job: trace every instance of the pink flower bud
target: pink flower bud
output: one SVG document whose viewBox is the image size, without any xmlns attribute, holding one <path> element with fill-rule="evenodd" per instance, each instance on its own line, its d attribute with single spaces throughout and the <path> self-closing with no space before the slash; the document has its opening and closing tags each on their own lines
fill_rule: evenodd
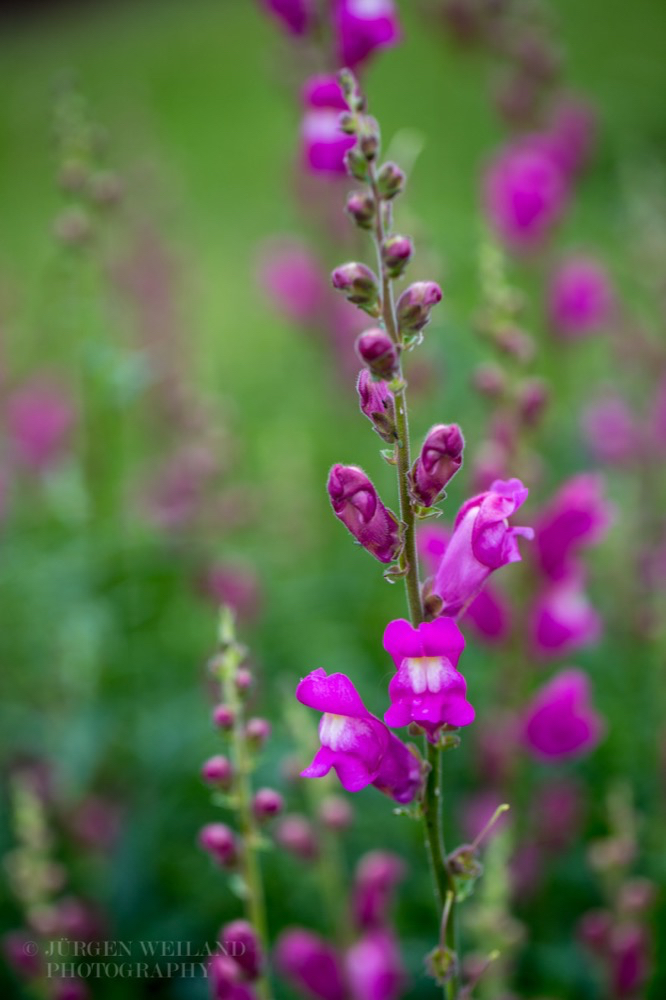
<svg viewBox="0 0 666 1000">
<path fill-rule="evenodd" d="M 447 484 L 462 466 L 464 441 L 460 428 L 455 425 L 436 425 L 430 429 L 423 443 L 419 457 L 415 461 L 410 474 L 410 488 L 413 499 L 422 506 L 429 507 L 439 498 Z"/>
<path fill-rule="evenodd" d="M 393 396 L 384 381 L 377 382 L 372 377 L 368 369 L 363 369 L 359 375 L 357 386 L 361 411 L 372 423 L 375 429 L 382 439 L 389 443 L 395 442 L 397 435 L 395 420 L 395 408 Z"/>
<path fill-rule="evenodd" d="M 283 27 L 290 33 L 296 36 L 301 36 L 305 34 L 311 25 L 314 11 L 312 0 L 261 0 L 262 5 L 275 17 L 282 22 Z"/>
<path fill-rule="evenodd" d="M 389 563 L 396 559 L 402 543 L 400 537 L 398 522 L 394 515 L 383 505 L 372 483 L 361 468 L 354 466 L 334 465 L 330 472 L 327 487 L 334 512 L 351 533 L 375 558 L 384 563 Z"/>
<path fill-rule="evenodd" d="M 278 969 L 288 982 L 307 997 L 316 1000 L 347 1000 L 348 994 L 343 974 L 341 961 L 334 948 L 317 935 L 306 930 L 298 928 L 290 928 L 281 934 L 276 944 L 275 953 L 275 961 Z"/>
<path fill-rule="evenodd" d="M 493 365 L 481 365 L 475 371 L 473 375 L 473 386 L 480 393 L 491 398 L 495 398 L 501 395 L 504 391 L 506 387 L 506 378 L 500 367 Z"/>
<path fill-rule="evenodd" d="M 253 683 L 253 678 L 250 670 L 245 667 L 240 667 L 237 671 L 234 679 L 237 690 L 242 694 L 246 693 L 251 687 Z"/>
<path fill-rule="evenodd" d="M 396 375 L 399 366 L 398 353 L 395 345 L 387 332 L 379 328 L 373 328 L 366 331 L 359 336 L 356 342 L 356 351 L 360 359 L 367 367 L 374 376 L 389 381 Z"/>
<path fill-rule="evenodd" d="M 218 704 L 213 710 L 212 717 L 214 725 L 224 730 L 229 730 L 233 727 L 234 721 L 234 713 L 230 706 L 223 704 Z"/>
<path fill-rule="evenodd" d="M 346 207 L 346 211 L 354 221 L 359 228 L 366 229 L 371 229 L 373 225 L 376 213 L 375 202 L 371 195 L 361 192 L 352 192 L 347 199 Z"/>
<path fill-rule="evenodd" d="M 354 69 L 369 58 L 377 49 L 394 46 L 400 39 L 400 28 L 393 0 L 374 0 L 370 3 L 366 0 L 337 0 L 335 6 L 334 23 L 339 45 L 338 60 L 340 65 Z"/>
<path fill-rule="evenodd" d="M 279 823 L 275 831 L 275 840 L 281 847 L 290 853 L 304 860 L 311 860 L 317 856 L 318 850 L 312 825 L 304 816 L 294 813 L 285 816 Z"/>
<path fill-rule="evenodd" d="M 442 300 L 441 288 L 434 282 L 418 282 L 409 286 L 402 294 L 398 300 L 396 310 L 398 325 L 401 333 L 416 333 L 423 329 L 429 321 L 432 308 Z"/>
<path fill-rule="evenodd" d="M 365 930 L 386 926 L 396 885 L 405 877 L 405 866 L 401 858 L 389 852 L 377 850 L 365 854 L 360 858 L 355 872 L 352 901 L 354 920 L 358 927 Z"/>
<path fill-rule="evenodd" d="M 398 278 L 403 274 L 407 266 L 413 255 L 414 249 L 412 241 L 407 237 L 394 235 L 387 238 L 382 245 L 381 249 L 383 262 L 388 273 L 393 278 Z"/>
<path fill-rule="evenodd" d="M 208 824 L 202 828 L 199 834 L 199 844 L 201 848 L 210 854 L 220 864 L 225 867 L 230 867 L 234 864 L 237 855 L 236 842 L 233 831 L 225 824 L 216 822 Z"/>
<path fill-rule="evenodd" d="M 248 719 L 245 730 L 246 738 L 251 745 L 258 749 L 264 746 L 270 737 L 271 731 L 271 726 L 267 719 L 256 717 Z"/>
<path fill-rule="evenodd" d="M 556 272 L 551 281 L 548 307 L 550 320 L 555 333 L 565 338 L 575 338 L 585 336 L 598 331 L 610 322 L 613 309 L 613 294 L 609 278 L 604 268 L 597 262 L 591 259 L 582 257 L 574 257 L 565 262 Z"/>
<path fill-rule="evenodd" d="M 523 363 L 529 362 L 534 357 L 535 349 L 534 340 L 524 331 L 516 327 L 507 327 L 498 331 L 495 335 L 494 339 L 497 346 L 505 353 Z"/>
<path fill-rule="evenodd" d="M 231 957 L 223 954 L 218 954 L 213 956 L 208 966 L 207 975 L 212 1000 L 256 1000 L 256 994 L 253 988 L 242 981 L 243 975 L 241 968 Z"/>
<path fill-rule="evenodd" d="M 388 160 L 379 170 L 377 174 L 377 187 L 380 197 L 385 200 L 390 200 L 403 191 L 405 184 L 405 173 L 394 163 Z"/>
<path fill-rule="evenodd" d="M 520 386 L 518 402 L 522 419 L 525 425 L 532 427 L 538 423 L 547 404 L 549 395 L 548 387 L 544 381 L 536 377 L 525 382 Z"/>
<path fill-rule="evenodd" d="M 376 310 L 379 302 L 379 292 L 378 281 L 372 270 L 362 263 L 350 262 L 335 269 L 332 273 L 332 283 L 334 288 L 341 291 L 349 301 L 369 311 Z"/>
<path fill-rule="evenodd" d="M 67 448 L 75 419 L 74 407 L 70 396 L 57 384 L 40 376 L 22 385 L 8 398 L 6 417 L 10 448 L 22 465 L 37 473 L 42 473 L 57 463 Z"/>
<path fill-rule="evenodd" d="M 251 924 L 247 920 L 239 919 L 224 925 L 220 931 L 218 939 L 224 949 L 226 955 L 236 963 L 250 981 L 259 977 L 263 962 L 263 958 L 257 934 Z"/>
<path fill-rule="evenodd" d="M 322 824 L 328 828 L 337 832 L 345 830 L 351 826 L 353 818 L 353 811 L 348 801 L 340 796 L 330 795 L 322 801 L 319 810 L 319 818 Z"/>
<path fill-rule="evenodd" d="M 230 761 L 225 757 L 221 755 L 217 755 L 208 759 L 204 764 L 201 771 L 203 779 L 209 784 L 218 786 L 221 788 L 226 789 L 231 786 L 233 778 L 233 769 Z"/>
<path fill-rule="evenodd" d="M 276 791 L 270 788 L 262 788 L 257 791 L 253 800 L 253 811 L 258 820 L 263 820 L 271 818 L 282 812 L 284 805 L 283 797 Z"/>
</svg>

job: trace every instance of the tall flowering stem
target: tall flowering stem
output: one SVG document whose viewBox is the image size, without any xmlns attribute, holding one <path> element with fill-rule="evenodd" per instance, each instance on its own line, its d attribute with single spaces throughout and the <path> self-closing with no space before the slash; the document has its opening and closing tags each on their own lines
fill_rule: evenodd
<svg viewBox="0 0 666 1000">
<path fill-rule="evenodd" d="M 388 162 L 378 171 L 375 161 L 379 146 L 379 131 L 376 122 L 364 114 L 364 101 L 351 74 L 343 70 L 341 84 L 350 107 L 350 114 L 342 124 L 358 135 L 357 145 L 348 156 L 349 172 L 366 183 L 371 197 L 372 235 L 377 253 L 380 287 L 368 289 L 360 306 L 380 320 L 394 347 L 389 386 L 395 405 L 395 442 L 393 459 L 397 472 L 402 540 L 402 548 L 396 564 L 386 572 L 389 580 L 400 577 L 404 580 L 411 624 L 416 628 L 426 620 L 422 599 L 416 543 L 416 504 L 410 493 L 411 462 L 407 394 L 402 362 L 403 352 L 421 341 L 421 331 L 429 319 L 430 308 L 441 299 L 441 292 L 435 283 L 416 283 L 405 291 L 396 305 L 392 281 L 404 271 L 412 252 L 411 242 L 406 237 L 392 236 L 392 199 L 401 189 L 405 179 L 398 167 Z M 459 997 L 459 983 L 456 923 L 456 882 L 447 858 L 443 834 L 441 788 L 441 747 L 423 738 L 428 766 L 421 803 L 426 847 L 432 871 L 436 901 L 442 918 L 443 934 L 446 940 L 441 942 L 438 976 L 448 1000 Z M 367 361 L 363 334 L 357 346 L 361 359 Z M 363 219 L 358 224 L 367 229 L 368 203 L 366 199 Z M 353 195 L 348 203 L 348 212 L 355 217 Z M 382 362 L 386 374 L 385 359 L 389 352 L 384 350 Z"/>
</svg>

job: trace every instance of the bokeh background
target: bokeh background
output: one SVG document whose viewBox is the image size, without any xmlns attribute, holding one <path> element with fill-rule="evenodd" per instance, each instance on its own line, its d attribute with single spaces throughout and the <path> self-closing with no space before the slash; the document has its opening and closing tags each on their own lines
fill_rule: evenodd
<svg viewBox="0 0 666 1000">
<path fill-rule="evenodd" d="M 239 903 L 196 846 L 197 831 L 215 812 L 198 775 L 202 760 L 216 750 L 206 663 L 215 648 L 218 598 L 239 601 L 240 633 L 250 646 L 259 681 L 255 705 L 275 726 L 271 750 L 261 762 L 259 781 L 282 789 L 292 810 L 304 810 L 311 792 L 286 777 L 314 739 L 315 719 L 293 705 L 294 684 L 311 669 L 344 670 L 379 712 L 390 670 L 379 641 L 387 621 L 405 613 L 402 588 L 388 586 L 367 554 L 352 545 L 331 513 L 323 484 L 332 462 L 361 464 L 389 497 L 393 479 L 357 409 L 350 349 L 281 315 L 261 282 L 262 261 L 278 239 L 303 238 L 327 267 L 369 249 L 318 203 L 343 204 L 345 182 L 322 198 L 298 168 L 299 88 L 304 74 L 286 40 L 256 4 L 243 0 L 144 1 L 10 9 L 3 14 L 0 44 L 0 373 L 4 415 L 0 541 L 0 672 L 3 696 L 0 742 L 7 777 L 27 768 L 42 775 L 54 856 L 67 870 L 67 894 L 91 902 L 107 938 L 209 941 Z M 480 180 L 484 162 L 505 135 L 489 98 L 493 71 L 488 54 L 456 44 L 425 4 L 403 2 L 403 43 L 371 64 L 363 81 L 387 143 L 415 162 L 397 219 L 416 236 L 416 276 L 440 279 L 446 298 L 421 350 L 412 411 L 415 440 L 435 421 L 457 421 L 464 429 L 470 462 L 485 434 L 485 407 L 469 382 L 486 349 L 473 330 L 479 302 Z M 571 842 L 550 861 L 537 893 L 514 900 L 514 916 L 529 928 L 516 960 L 515 991 L 522 997 L 603 997 L 603 989 L 575 937 L 576 920 L 602 898 L 598 877 L 587 862 L 586 840 L 608 834 L 607 795 L 634 803 L 640 846 L 635 872 L 663 881 L 664 793 L 664 629 L 649 644 L 636 629 L 637 584 L 631 555 L 641 538 L 636 513 L 642 486 L 632 474 L 610 472 L 606 483 L 617 512 L 610 535 L 591 557 L 591 593 L 607 624 L 601 644 L 575 656 L 589 672 L 609 736 L 589 759 L 568 767 L 584 789 L 584 818 Z M 549 10 L 565 59 L 567 84 L 593 102 L 599 117 L 598 149 L 557 237 L 562 246 L 589 249 L 604 262 L 633 322 L 663 338 L 663 252 L 644 262 L 644 237 L 663 224 L 666 67 L 666 9 L 656 0 L 627 5 L 616 0 L 557 0 Z M 510 265 L 526 295 L 525 322 L 540 345 L 535 370 L 555 386 L 538 442 L 542 470 L 531 503 L 550 495 L 563 478 L 591 466 L 580 428 L 581 407 L 596 391 L 621 386 L 637 407 L 652 389 L 629 350 L 622 366 L 602 336 L 564 347 L 548 334 L 541 293 L 543 260 Z M 417 824 L 390 818 L 391 803 L 372 791 L 354 798 L 355 822 L 341 847 L 348 867 L 363 849 L 395 849 L 411 866 L 395 914 L 412 982 L 405 997 L 436 996 L 420 965 L 433 933 L 430 893 Z M 58 389 L 70 410 L 66 447 L 47 470 L 11 467 L 9 402 L 31 379 Z M 295 922 L 326 930 L 308 863 L 275 850 L 265 857 L 271 929 Z M 479 714 L 492 729 L 494 671 L 500 656 L 470 638 L 465 674 Z M 62 169 L 86 128 L 99 187 L 89 218 L 81 220 L 75 180 L 63 191 Z M 94 997 L 204 997 L 202 981 L 101 981 L 92 983 Z M 451 825 L 460 832 L 464 799 L 482 784 L 472 733 L 450 763 Z M 0 844 L 10 875 L 16 839 L 15 801 L 4 794 Z M 21 926 L 23 918 L 9 879 L 0 914 L 4 932 Z M 465 472 L 452 483 L 447 516 L 472 489 Z M 11 970 L 2 969 L 2 995 L 29 996 Z M 539 764 L 521 779 L 525 803 L 543 779 Z M 648 995 L 661 998 L 666 987 L 663 959 Z M 654 941 L 664 940 L 664 903 L 656 902 Z M 659 514 L 656 490 L 646 506 Z"/>
</svg>

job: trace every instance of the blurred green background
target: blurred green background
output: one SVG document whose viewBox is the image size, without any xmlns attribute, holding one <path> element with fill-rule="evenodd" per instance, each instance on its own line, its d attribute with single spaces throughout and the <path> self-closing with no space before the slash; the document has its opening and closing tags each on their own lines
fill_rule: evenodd
<svg viewBox="0 0 666 1000">
<path fill-rule="evenodd" d="M 379 642 L 386 621 L 405 613 L 402 588 L 387 586 L 366 554 L 351 545 L 329 508 L 323 483 L 333 461 L 363 465 L 388 498 L 393 475 L 377 455 L 377 440 L 357 413 L 353 385 L 341 378 L 323 342 L 275 316 L 256 279 L 260 243 L 274 234 L 297 233 L 311 239 L 331 266 L 350 254 L 368 253 L 362 242 L 339 249 L 315 212 L 298 210 L 293 197 L 299 111 L 295 95 L 302 76 L 274 25 L 249 0 L 146 0 L 142 3 L 85 4 L 4 21 L 0 43 L 0 346 L 5 386 L 42 367 L 67 373 L 85 411 L 92 414 L 80 460 L 70 462 L 46 484 L 12 483 L 0 546 L 0 670 L 3 680 L 2 753 L 8 765 L 25 756 L 51 760 L 57 792 L 56 828 L 91 789 L 119 803 L 122 827 L 111 854 L 80 856 L 73 846 L 58 847 L 70 871 L 72 890 L 100 901 L 115 939 L 211 940 L 221 922 L 237 913 L 237 903 L 195 846 L 197 830 L 216 815 L 197 776 L 202 759 L 216 750 L 205 669 L 216 638 L 216 610 L 192 585 L 202 562 L 219 559 L 252 567 L 261 582 L 260 612 L 241 632 L 253 651 L 261 684 L 256 706 L 273 720 L 276 735 L 259 780 L 286 788 L 281 759 L 304 750 L 294 744 L 291 695 L 299 677 L 318 666 L 351 674 L 374 710 L 381 710 L 389 668 Z M 423 355 L 434 374 L 412 406 L 415 440 L 433 421 L 459 421 L 472 457 L 483 432 L 483 406 L 469 390 L 470 374 L 484 352 L 471 333 L 478 300 L 479 178 L 484 159 L 503 137 L 489 102 L 488 59 L 459 49 L 431 26 L 421 5 L 403 2 L 404 44 L 373 62 L 364 83 L 387 142 L 402 129 L 416 130 L 423 145 L 397 218 L 417 231 L 417 276 L 441 279 L 446 305 L 429 328 Z M 655 310 L 632 254 L 631 205 L 638 188 L 657 171 L 666 138 L 666 7 L 657 0 L 643 0 L 629 7 L 618 0 L 552 3 L 552 13 L 566 56 L 566 81 L 599 107 L 600 146 L 558 240 L 563 247 L 589 249 L 603 258 L 636 314 L 652 322 Z M 151 384 L 151 354 L 136 346 L 134 315 L 109 278 L 146 230 L 155 234 L 173 268 L 177 363 L 215 428 L 228 504 L 185 539 L 156 531 L 136 513 L 136 481 L 174 444 L 145 403 Z M 617 778 L 632 783 L 640 810 L 651 809 L 645 832 L 648 870 L 662 875 L 663 797 L 655 804 L 654 731 L 665 699 L 649 663 L 618 622 L 599 649 L 578 658 L 594 677 L 599 707 L 609 719 L 614 737 L 577 770 L 594 790 Z M 105 217 L 92 253 L 64 250 L 51 235 L 63 203 L 52 139 L 55 87 L 72 71 L 94 119 L 108 131 L 103 158 L 123 177 L 123 198 Z M 582 843 L 561 862 L 528 918 L 532 935 L 521 984 L 525 996 L 600 997 L 572 939 L 572 925 L 599 892 L 585 866 Z M 538 301 L 531 300 L 530 327 L 543 346 L 538 369 L 560 386 L 542 434 L 545 497 L 565 475 L 587 467 L 574 404 L 594 384 L 614 384 L 618 375 L 603 343 L 591 341 L 564 352 L 549 346 Z M 431 934 L 430 890 L 422 862 L 419 831 L 405 820 L 388 821 L 391 803 L 370 792 L 354 800 L 358 820 L 344 846 L 348 861 L 379 843 L 412 857 L 412 873 L 397 910 L 416 998 L 437 995 L 419 968 Z M 272 927 L 295 921 L 323 929 L 320 906 L 303 863 L 272 854 L 266 860 Z M 608 616 L 617 616 L 624 580 L 617 554 L 633 529 L 620 516 L 610 542 L 597 555 L 594 600 Z M 493 712 L 484 682 L 493 660 L 471 641 L 466 674 L 480 714 Z M 95 982 L 95 997 L 148 996 L 146 982 Z M 150 996 L 199 997 L 203 984 L 181 980 L 150 987 Z M 475 785 L 472 755 L 458 754 L 450 767 L 460 788 Z M 634 485 L 617 481 L 610 490 L 623 511 L 631 505 Z M 590 826 L 603 834 L 603 800 L 591 793 Z M 3 929 L 21 924 L 10 894 L 2 900 Z M 0 836 L 4 854 L 14 840 L 6 807 Z M 469 489 L 461 476 L 451 488 L 451 512 Z M 534 269 L 515 266 L 526 289 L 539 285 Z M 306 792 L 297 785 L 287 789 L 291 808 L 300 808 Z M 626 717 L 649 719 L 639 731 L 623 724 Z M 629 392 L 640 399 L 641 385 L 627 373 Z M 650 996 L 664 996 L 664 970 Z M 15 995 L 15 980 L 4 979 L 4 995 Z M 297 725 L 315 724 L 304 709 Z"/>
</svg>

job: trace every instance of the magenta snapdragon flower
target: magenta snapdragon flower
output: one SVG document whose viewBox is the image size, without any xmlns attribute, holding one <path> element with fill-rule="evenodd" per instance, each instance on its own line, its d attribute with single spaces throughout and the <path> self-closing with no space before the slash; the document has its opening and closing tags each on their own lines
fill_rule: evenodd
<svg viewBox="0 0 666 1000">
<path fill-rule="evenodd" d="M 548 297 L 548 312 L 551 325 L 555 333 L 565 338 L 578 338 L 597 332 L 610 321 L 613 309 L 613 293 L 610 280 L 604 268 L 596 261 L 586 257 L 572 257 L 560 265 L 551 279 Z"/>
<path fill-rule="evenodd" d="M 552 579 L 560 579 L 565 576 L 569 576 L 577 569 L 576 556 L 579 550 L 599 542 L 605 535 L 610 523 L 612 510 L 604 495 L 604 479 L 598 474 L 582 473 L 566 481 L 554 497 L 542 510 L 535 523 L 535 552 L 541 571 Z"/>
<path fill-rule="evenodd" d="M 458 512 L 452 536 L 439 565 L 433 584 L 433 592 L 441 598 L 443 603 L 442 615 L 456 617 L 466 610 L 492 572 L 507 564 L 521 559 L 516 538 L 520 536 L 533 538 L 532 528 L 509 526 L 508 519 L 526 500 L 528 491 L 518 479 L 493 481 L 489 490 L 467 501 Z"/>
<path fill-rule="evenodd" d="M 532 141 L 527 137 L 502 149 L 488 165 L 483 181 L 483 197 L 486 215 L 498 238 L 510 248 L 519 250 L 530 248 L 543 242 L 562 215 L 568 200 L 568 183 L 562 170 L 541 142 Z"/>
<path fill-rule="evenodd" d="M 335 76 L 322 76 L 312 78 L 306 82 L 303 93 L 306 110 L 301 129 L 303 156 L 306 167 L 312 172 L 316 173 L 346 175 L 345 153 L 356 144 L 356 137 L 345 134 L 340 127 L 340 113 L 348 108 L 340 87 Z"/>
<path fill-rule="evenodd" d="M 536 655 L 546 658 L 565 654 L 598 641 L 602 630 L 601 618 L 587 598 L 580 572 L 556 581 L 551 581 L 537 597 L 531 609 L 529 623 L 531 647 Z"/>
<path fill-rule="evenodd" d="M 345 956 L 345 967 L 352 1000 L 397 1000 L 403 993 L 406 983 L 406 976 L 398 944 L 394 934 L 386 928 L 369 931 L 348 949 Z"/>
<path fill-rule="evenodd" d="M 347 1000 L 347 992 L 341 960 L 336 950 L 317 934 L 301 928 L 289 928 L 281 933 L 275 948 L 275 963 L 282 975 L 295 987 L 306 996 L 315 1000 Z"/>
<path fill-rule="evenodd" d="M 296 36 L 302 36 L 307 32 L 313 20 L 314 7 L 313 0 L 260 0 L 263 6 L 275 17 L 279 20 L 287 31 Z"/>
<path fill-rule="evenodd" d="M 355 870 L 352 897 L 352 911 L 355 925 L 362 930 L 371 930 L 387 926 L 389 912 L 396 885 L 405 875 L 405 865 L 400 857 L 387 851 L 374 850 L 365 854 L 360 858 Z"/>
<path fill-rule="evenodd" d="M 339 61 L 341 65 L 354 69 L 364 62 L 378 49 L 393 46 L 400 40 L 400 28 L 393 0 L 335 0 L 334 17 L 338 38 Z"/>
<path fill-rule="evenodd" d="M 371 784 L 400 803 L 411 802 L 421 788 L 421 774 L 419 760 L 403 743 L 388 730 L 387 726 L 367 710 L 350 679 L 340 672 L 328 675 L 322 668 L 312 672 L 299 683 L 295 696 L 300 702 L 323 713 L 319 728 L 321 746 L 309 767 L 302 772 L 303 777 L 322 777 L 334 769 L 343 787 L 349 792 L 357 792 Z"/>
<path fill-rule="evenodd" d="M 448 618 L 439 618 L 432 622 L 421 623 L 416 629 L 405 619 L 391 621 L 385 631 L 383 641 L 384 647 L 394 660 L 397 672 L 388 685 L 392 704 L 383 717 L 389 726 L 402 727 L 415 722 L 425 729 L 428 739 L 435 743 L 442 727 L 446 725 L 457 727 L 470 724 L 474 718 L 474 709 L 466 699 L 466 681 L 456 667 L 465 644 L 464 638 L 455 622 Z"/>
<path fill-rule="evenodd" d="M 240 967 L 231 957 L 221 954 L 212 957 L 209 963 L 207 974 L 212 1000 L 256 1000 L 256 994 L 252 986 L 242 980 L 242 972 Z"/>
<path fill-rule="evenodd" d="M 526 747 L 536 756 L 547 759 L 562 759 L 590 752 L 599 742 L 604 732 L 604 722 L 590 703 L 589 684 L 587 676 L 580 669 L 568 668 L 560 672 L 538 691 L 525 712 L 523 737 Z"/>
</svg>

